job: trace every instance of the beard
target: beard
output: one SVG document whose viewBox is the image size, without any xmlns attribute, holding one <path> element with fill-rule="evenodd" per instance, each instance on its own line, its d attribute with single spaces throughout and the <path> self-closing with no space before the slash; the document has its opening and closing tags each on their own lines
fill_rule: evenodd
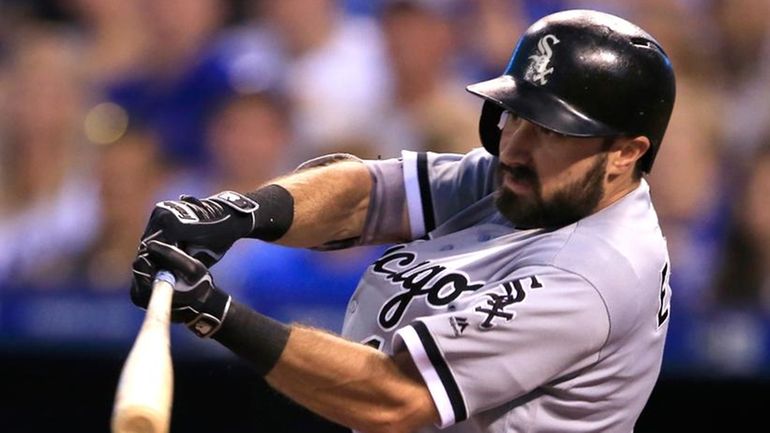
<svg viewBox="0 0 770 433">
<path fill-rule="evenodd" d="M 593 213 L 604 194 L 604 188 L 603 183 L 606 172 L 607 154 L 603 153 L 589 170 L 584 177 L 556 191 L 550 199 L 544 200 L 542 196 L 542 188 L 536 173 L 532 169 L 525 167 L 511 167 L 500 163 L 501 179 L 503 171 L 518 180 L 527 182 L 532 186 L 533 194 L 529 197 L 521 196 L 508 189 L 501 183 L 495 195 L 495 203 L 500 213 L 518 228 L 528 229 L 537 228 L 559 228 L 573 223 Z"/>
</svg>

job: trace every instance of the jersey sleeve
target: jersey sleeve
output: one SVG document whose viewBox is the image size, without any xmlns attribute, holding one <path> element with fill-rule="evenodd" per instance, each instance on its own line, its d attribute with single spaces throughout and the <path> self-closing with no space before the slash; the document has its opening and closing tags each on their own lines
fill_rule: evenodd
<svg viewBox="0 0 770 433">
<path fill-rule="evenodd" d="M 463 309 L 420 318 L 394 333 L 393 351 L 408 350 L 422 376 L 439 411 L 442 428 L 464 420 L 470 416 L 518 398 L 543 385 L 593 364 L 599 360 L 601 349 L 608 339 L 610 324 L 606 306 L 599 294 L 591 284 L 577 275 L 547 267 L 532 267 L 518 277 L 486 286 L 473 294 Z"/>
<path fill-rule="evenodd" d="M 406 210 L 408 217 L 410 239 L 421 238 L 453 215 L 483 198 L 494 190 L 494 158 L 480 147 L 464 155 L 404 151 L 401 158 L 382 160 L 364 160 L 372 179 L 372 190 L 367 218 L 361 235 L 356 244 L 373 244 L 407 232 L 403 215 Z"/>
<path fill-rule="evenodd" d="M 457 154 L 440 154 L 429 152 L 402 152 L 402 156 L 405 196 L 408 211 L 411 234 L 413 239 L 421 238 L 454 215 L 494 191 L 496 159 L 482 148 L 477 148 L 463 155 Z"/>
<path fill-rule="evenodd" d="M 404 151 L 402 157 L 383 160 L 362 160 L 348 154 L 332 154 L 313 159 L 300 165 L 297 170 L 328 165 L 341 161 L 356 161 L 364 163 L 369 171 L 372 182 L 368 214 L 360 237 L 330 242 L 314 249 L 331 250 L 354 246 L 375 244 L 398 237 L 407 232 L 415 239 L 421 238 L 459 211 L 473 204 L 493 191 L 495 187 L 494 176 L 495 159 L 481 147 L 462 155 Z M 403 213 L 407 211 L 409 228 L 404 227 Z"/>
</svg>

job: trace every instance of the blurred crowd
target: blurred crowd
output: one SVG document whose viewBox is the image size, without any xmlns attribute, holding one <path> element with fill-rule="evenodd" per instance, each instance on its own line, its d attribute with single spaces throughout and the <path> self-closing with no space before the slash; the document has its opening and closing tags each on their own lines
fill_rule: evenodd
<svg viewBox="0 0 770 433">
<path fill-rule="evenodd" d="M 564 8 L 593 8 L 621 15 L 648 30 L 668 51 L 677 74 L 677 98 L 672 120 L 649 180 L 672 258 L 672 316 L 665 371 L 749 374 L 764 372 L 770 358 L 770 83 L 770 0 L 375 0 L 0 0 L 0 336 L 13 313 L 3 300 L 27 296 L 115 296 L 127 304 L 131 262 L 153 203 L 185 194 L 204 196 L 226 189 L 246 191 L 320 154 L 348 151 L 364 158 L 398 157 L 401 149 L 462 153 L 479 145 L 477 129 L 480 101 L 463 91 L 467 84 L 500 75 L 520 34 L 534 19 Z M 213 271 L 218 282 L 238 297 L 282 320 L 305 320 L 334 329 L 362 270 L 382 251 L 376 247 L 329 253 L 290 249 L 253 241 L 240 242 Z"/>
</svg>

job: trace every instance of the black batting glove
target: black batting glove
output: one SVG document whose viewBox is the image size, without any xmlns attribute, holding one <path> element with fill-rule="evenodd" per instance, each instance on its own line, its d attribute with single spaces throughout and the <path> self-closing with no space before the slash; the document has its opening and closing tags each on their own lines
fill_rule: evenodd
<svg viewBox="0 0 770 433">
<path fill-rule="evenodd" d="M 216 263 L 237 240 L 248 235 L 254 229 L 256 220 L 255 211 L 260 207 L 257 203 L 242 194 L 230 191 L 224 191 L 205 199 L 199 199 L 185 194 L 175 201 L 163 201 L 156 204 L 142 237 L 138 252 L 138 256 L 146 252 L 146 244 L 153 240 L 177 246 L 209 267 Z"/>
<path fill-rule="evenodd" d="M 215 285 L 207 267 L 201 262 L 173 245 L 153 240 L 147 242 L 144 253 L 139 255 L 134 263 L 134 280 L 131 290 L 131 298 L 134 304 L 143 308 L 147 308 L 152 289 L 153 278 L 159 269 L 171 271 L 177 279 L 172 300 L 171 321 L 185 323 L 198 337 L 210 337 L 218 331 L 227 314 L 231 301 L 230 295 L 218 289 Z"/>
</svg>

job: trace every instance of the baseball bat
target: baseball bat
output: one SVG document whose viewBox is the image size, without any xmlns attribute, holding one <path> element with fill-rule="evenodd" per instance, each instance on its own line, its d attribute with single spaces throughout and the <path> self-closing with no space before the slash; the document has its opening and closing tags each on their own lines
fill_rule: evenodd
<svg viewBox="0 0 770 433">
<path fill-rule="evenodd" d="M 144 320 L 122 369 L 117 388 L 111 423 L 112 433 L 169 433 L 173 389 L 173 369 L 170 348 L 169 323 L 172 296 L 175 278 L 169 271 L 159 271 L 153 284 L 153 289 Z"/>
</svg>

